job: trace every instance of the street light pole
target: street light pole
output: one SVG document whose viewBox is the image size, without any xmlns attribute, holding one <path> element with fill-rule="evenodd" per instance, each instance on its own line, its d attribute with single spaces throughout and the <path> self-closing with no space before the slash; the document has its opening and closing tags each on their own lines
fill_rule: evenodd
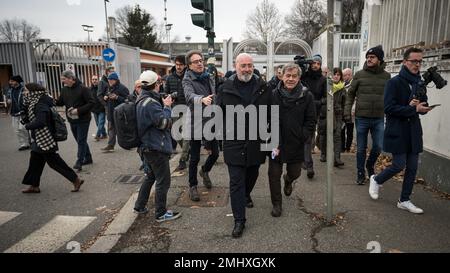
<svg viewBox="0 0 450 273">
<path fill-rule="evenodd" d="M 166 24 L 166 29 L 168 38 L 169 52 L 169 59 L 170 61 L 172 56 L 171 47 L 171 41 L 170 32 L 173 25 L 174 24 Z"/>
<path fill-rule="evenodd" d="M 108 45 L 110 41 L 109 31 L 108 16 L 107 11 L 107 7 L 106 2 L 110 3 L 109 2 L 109 0 L 104 0 L 105 12 L 106 23 L 107 39 Z"/>
<path fill-rule="evenodd" d="M 332 176 L 333 178 L 334 154 L 334 143 L 333 139 L 334 133 L 334 99 L 332 91 L 332 84 L 331 77 L 333 72 L 334 62 L 334 56 L 333 52 L 334 48 L 333 44 L 334 40 L 334 0 L 327 0 L 327 12 L 328 16 L 327 25 L 327 64 L 329 72 L 327 76 L 327 87 L 329 91 L 327 94 L 327 149 L 327 189 L 326 194 L 327 222 L 330 223 L 333 219 L 333 204 L 334 186 Z M 337 128 L 337 130 L 341 128 Z"/>
</svg>

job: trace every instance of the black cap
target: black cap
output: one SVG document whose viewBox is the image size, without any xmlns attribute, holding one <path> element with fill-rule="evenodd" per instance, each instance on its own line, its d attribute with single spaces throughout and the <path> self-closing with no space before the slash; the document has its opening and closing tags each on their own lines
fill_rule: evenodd
<svg viewBox="0 0 450 273">
<path fill-rule="evenodd" d="M 10 79 L 10 80 L 18 82 L 19 84 L 24 82 L 23 81 L 23 80 L 21 76 L 19 75 L 15 75 L 17 76 L 12 76 Z"/>
<path fill-rule="evenodd" d="M 383 49 L 381 45 L 376 46 L 368 50 L 368 52 L 366 54 L 366 59 L 368 55 L 373 55 L 377 56 L 378 59 L 382 62 L 384 62 L 384 53 Z"/>
</svg>

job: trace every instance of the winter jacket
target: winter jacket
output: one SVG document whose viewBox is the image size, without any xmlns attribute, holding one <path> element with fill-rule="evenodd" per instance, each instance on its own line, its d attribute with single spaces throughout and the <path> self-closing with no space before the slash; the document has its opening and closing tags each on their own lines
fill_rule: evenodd
<svg viewBox="0 0 450 273">
<path fill-rule="evenodd" d="M 202 102 L 202 99 L 211 95 L 216 95 L 216 91 L 215 89 L 214 82 L 209 76 L 202 79 L 198 78 L 193 71 L 187 70 L 184 77 L 182 83 L 187 105 L 190 111 L 187 111 L 186 116 L 186 122 L 188 122 L 189 128 L 183 132 L 183 136 L 186 138 L 190 137 L 194 139 L 195 135 L 195 131 L 203 131 L 203 126 L 210 118 L 195 119 L 194 114 L 194 105 L 201 106 L 203 110 L 205 107 Z"/>
<path fill-rule="evenodd" d="M 127 87 L 126 87 L 118 81 L 116 85 L 109 87 L 108 92 L 110 94 L 115 94 L 118 96 L 117 100 L 108 100 L 107 103 L 107 111 L 108 121 L 114 124 L 114 120 L 113 116 L 114 112 L 114 109 L 121 104 L 124 103 L 130 94 L 130 93 Z"/>
<path fill-rule="evenodd" d="M 9 88 L 6 95 L 6 98 L 12 101 L 10 111 L 11 116 L 15 116 L 15 117 L 19 116 L 23 109 L 23 95 L 24 87 L 21 83 L 17 88 L 12 88 L 14 87 Z"/>
<path fill-rule="evenodd" d="M 104 99 L 105 95 L 106 97 L 109 89 L 109 83 L 106 75 L 104 75 L 100 81 L 98 87 L 97 93 L 97 97 L 102 104 L 106 107 L 107 106 L 107 102 Z"/>
<path fill-rule="evenodd" d="M 174 106 L 177 105 L 186 105 L 186 100 L 184 92 L 182 83 L 186 70 L 185 70 L 181 76 L 178 75 L 174 66 L 171 71 L 171 74 L 168 76 L 164 90 L 165 90 L 165 93 L 170 94 L 176 92 L 178 97 L 175 101 Z"/>
<path fill-rule="evenodd" d="M 384 151 L 393 154 L 400 154 L 411 153 L 418 154 L 423 152 L 423 133 L 420 118 L 415 106 L 409 105 L 421 76 L 413 75 L 404 65 L 399 74 L 387 82 L 385 91 L 384 102 L 384 111 L 386 115 L 386 126 L 384 134 Z"/>
<path fill-rule="evenodd" d="M 384 70 L 386 66 L 385 62 L 380 66 L 373 68 L 369 68 L 366 61 L 363 70 L 357 72 L 354 77 L 349 90 L 344 112 L 344 116 L 345 120 L 351 120 L 351 113 L 352 107 L 356 97 L 356 106 L 355 113 L 356 117 L 365 118 L 384 118 L 384 105 L 383 101 L 386 82 L 391 78 L 390 74 Z"/>
<path fill-rule="evenodd" d="M 344 109 L 346 101 L 346 91 L 345 87 L 335 92 L 333 96 L 333 105 L 334 123 L 333 121 L 334 126 L 334 130 L 338 130 L 340 132 L 343 121 L 343 117 Z M 318 131 L 319 135 L 326 135 L 327 131 L 327 108 L 322 106 L 321 110 Z"/>
<path fill-rule="evenodd" d="M 271 91 L 272 91 L 277 88 L 280 82 L 280 80 L 277 76 L 273 76 L 271 80 L 267 83 L 268 87 L 268 90 Z"/>
<path fill-rule="evenodd" d="M 308 70 L 302 78 L 302 83 L 306 86 L 313 96 L 317 118 L 324 108 L 326 111 L 327 88 L 327 80 L 322 74 L 322 70 L 316 71 Z"/>
<path fill-rule="evenodd" d="M 94 98 L 92 97 L 91 92 L 88 88 L 82 85 L 81 81 L 76 80 L 75 84 L 71 87 L 65 86 L 61 91 L 61 93 L 56 103 L 57 106 L 66 106 L 66 114 L 67 118 L 70 123 L 75 124 L 90 122 L 91 118 L 91 111 L 95 104 Z M 68 112 L 69 108 L 73 108 L 78 110 L 78 119 L 73 119 L 69 117 Z"/>
<path fill-rule="evenodd" d="M 233 139 L 229 140 L 227 138 L 227 134 L 231 129 L 226 127 L 227 123 L 224 119 L 224 138 L 223 147 L 225 163 L 229 165 L 240 166 L 256 166 L 264 163 L 267 152 L 261 151 L 261 144 L 265 144 L 265 140 L 262 140 L 259 134 L 259 116 L 261 113 L 259 107 L 261 105 L 270 105 L 271 94 L 267 87 L 266 83 L 262 79 L 255 74 L 249 84 L 252 84 L 252 92 L 250 104 L 255 106 L 258 110 L 258 116 L 256 120 L 250 120 L 247 114 L 245 118 L 245 127 L 246 129 L 245 140 L 236 140 L 237 128 L 237 119 L 234 120 L 234 129 L 235 135 Z M 222 108 L 224 117 L 226 120 L 227 112 L 227 106 L 235 106 L 245 105 L 243 102 L 243 98 L 240 92 L 237 88 L 238 82 L 237 76 L 233 75 L 222 85 L 219 91 L 219 95 L 217 101 L 218 105 Z M 257 140 L 250 140 L 250 123 L 256 124 L 257 136 Z M 267 128 L 263 128 L 263 131 L 267 131 Z"/>
<path fill-rule="evenodd" d="M 104 103 L 103 105 L 97 95 L 98 90 L 98 86 L 91 86 L 91 94 L 94 99 L 95 102 L 91 112 L 95 114 L 105 113 L 105 108 Z"/>
<path fill-rule="evenodd" d="M 31 139 L 36 139 L 36 130 L 41 129 L 48 126 L 49 131 L 53 134 L 55 130 L 54 122 L 52 118 L 51 107 L 55 106 L 52 98 L 45 95 L 39 101 L 36 105 L 34 110 L 35 118 L 32 122 L 26 125 L 25 128 L 30 131 Z M 55 147 L 47 151 L 43 151 L 37 144 L 35 141 L 32 141 L 31 146 L 31 150 L 37 153 L 52 153 L 58 151 L 58 145 Z"/>
<path fill-rule="evenodd" d="M 276 159 L 284 163 L 299 163 L 304 161 L 304 144 L 305 140 L 311 137 L 315 129 L 316 117 L 316 109 L 313 96 L 306 87 L 304 87 L 300 84 L 292 91 L 291 96 L 288 96 L 286 91 L 282 82 L 280 82 L 277 88 L 272 91 L 272 105 L 278 105 L 280 112 L 279 118 L 280 130 L 280 156 Z"/>
<path fill-rule="evenodd" d="M 171 129 L 170 125 L 162 129 L 160 128 L 164 120 L 171 122 L 171 109 L 168 107 L 164 107 L 161 101 L 159 94 L 153 91 L 145 91 L 145 89 L 139 98 L 139 102 L 136 109 L 138 132 L 142 145 L 141 143 L 140 149 L 144 151 L 146 150 L 155 151 L 170 155 L 173 151 L 172 144 Z"/>
</svg>

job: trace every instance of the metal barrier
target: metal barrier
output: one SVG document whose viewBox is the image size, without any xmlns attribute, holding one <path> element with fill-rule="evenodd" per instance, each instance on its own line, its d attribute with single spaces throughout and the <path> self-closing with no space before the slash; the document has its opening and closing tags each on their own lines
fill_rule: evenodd
<svg viewBox="0 0 450 273">
<path fill-rule="evenodd" d="M 107 47 L 107 43 L 53 43 L 48 42 L 44 43 L 32 43 L 34 58 L 33 62 L 36 69 L 36 81 L 46 87 L 54 98 L 58 97 L 62 87 L 60 76 L 64 70 L 72 70 L 84 85 L 90 86 L 90 80 L 93 75 L 97 75 L 101 76 L 103 71 L 104 63 L 101 55 L 103 50 Z"/>
<path fill-rule="evenodd" d="M 339 53 L 338 57 L 339 63 L 339 67 L 343 69 L 350 68 L 354 71 L 359 68 L 360 58 L 361 35 L 356 33 L 341 33 L 339 43 L 340 43 L 339 48 Z"/>
</svg>

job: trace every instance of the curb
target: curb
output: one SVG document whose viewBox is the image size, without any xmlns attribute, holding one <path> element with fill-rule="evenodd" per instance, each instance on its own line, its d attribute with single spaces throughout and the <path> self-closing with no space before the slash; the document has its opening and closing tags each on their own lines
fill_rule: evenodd
<svg viewBox="0 0 450 273">
<path fill-rule="evenodd" d="M 123 235 L 126 234 L 136 219 L 137 219 L 138 215 L 133 212 L 134 205 L 138 197 L 138 193 L 134 193 L 127 202 L 113 221 L 108 227 L 104 234 L 100 236 L 94 244 L 88 249 L 83 253 L 109 253 L 118 242 Z M 179 154 L 170 160 L 170 173 L 173 173 L 182 154 Z M 154 194 L 155 188 L 153 186 L 150 195 Z"/>
</svg>

